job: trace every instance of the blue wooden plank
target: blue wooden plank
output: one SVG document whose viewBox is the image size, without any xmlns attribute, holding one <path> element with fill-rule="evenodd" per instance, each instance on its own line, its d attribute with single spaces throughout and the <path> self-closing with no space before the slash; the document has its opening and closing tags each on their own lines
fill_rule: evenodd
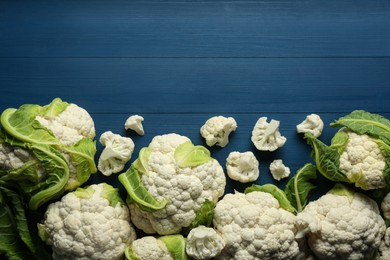
<svg viewBox="0 0 390 260">
<path fill-rule="evenodd" d="M 297 112 L 348 112 L 358 108 L 374 112 L 390 112 L 389 95 L 390 97 L 390 58 L 335 58 L 323 59 L 319 58 L 261 59 L 226 59 L 206 58 L 170 59 L 165 58 L 149 59 L 72 59 L 5 59 L 0 60 L 0 84 L 2 91 L 0 98 L 0 109 L 26 103 L 26 96 L 33 103 L 46 103 L 56 96 L 78 103 L 82 103 L 93 113 L 220 113 Z"/>
<path fill-rule="evenodd" d="M 241 1 L 80 1 L 20 1 L 2 0 L 0 4 L 0 57 L 336 57 L 371 57 L 390 56 L 390 1 L 384 1 Z"/>
</svg>

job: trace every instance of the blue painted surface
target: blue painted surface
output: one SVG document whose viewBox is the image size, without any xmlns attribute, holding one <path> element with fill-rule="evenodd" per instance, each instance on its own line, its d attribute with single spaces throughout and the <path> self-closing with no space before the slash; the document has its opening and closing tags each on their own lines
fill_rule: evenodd
<svg viewBox="0 0 390 260">
<path fill-rule="evenodd" d="M 295 126 L 311 113 L 318 113 L 327 124 L 321 140 L 329 142 L 335 130 L 329 127 L 329 123 L 355 109 L 363 109 L 390 117 L 390 1 L 155 1 L 0 1 L 0 110 L 10 107 L 17 107 L 24 103 L 48 104 L 55 96 L 88 109 L 95 121 L 97 136 L 108 130 L 132 137 L 136 145 L 133 161 L 141 147 L 146 146 L 155 135 L 173 132 L 189 136 L 196 144 L 205 144 L 198 131 L 208 118 L 214 115 L 234 116 L 238 123 L 238 130 L 231 136 L 229 145 L 223 149 L 212 148 L 212 155 L 224 165 L 228 152 L 253 150 L 260 161 L 260 176 L 258 183 L 273 182 L 283 187 L 287 181 L 275 182 L 270 176 L 268 165 L 274 159 L 283 159 L 293 172 L 311 160 L 309 147 L 295 131 Z M 252 127 L 260 116 L 267 116 L 281 121 L 280 131 L 288 140 L 285 146 L 273 153 L 257 152 L 250 140 Z M 125 131 L 123 125 L 127 117 L 133 114 L 143 115 L 146 135 L 141 137 Z M 115 176 L 107 178 L 98 173 L 89 182 L 108 181 L 120 187 Z M 245 186 L 228 180 L 227 191 L 242 190 Z M 328 189 L 330 183 L 324 182 L 321 191 Z M 98 144 L 98 157 L 103 147 Z"/>
</svg>

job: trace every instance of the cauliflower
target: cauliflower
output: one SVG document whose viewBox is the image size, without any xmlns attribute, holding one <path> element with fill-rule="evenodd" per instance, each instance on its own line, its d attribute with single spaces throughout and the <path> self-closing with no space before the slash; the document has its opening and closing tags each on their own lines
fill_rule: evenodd
<svg viewBox="0 0 390 260">
<path fill-rule="evenodd" d="M 308 132 L 312 133 L 315 137 L 319 137 L 322 133 L 324 127 L 324 123 L 323 122 L 319 115 L 315 114 L 311 114 L 305 117 L 307 118 L 302 122 L 296 126 L 296 129 L 298 133 L 304 133 Z"/>
<path fill-rule="evenodd" d="M 161 235 L 174 234 L 180 232 L 182 228 L 190 225 L 206 200 L 215 202 L 223 195 L 226 183 L 226 179 L 222 168 L 218 161 L 210 157 L 210 153 L 204 146 L 194 146 L 187 137 L 172 133 L 154 137 L 147 148 L 142 148 L 138 158 L 125 173 L 119 174 L 119 180 L 126 189 L 129 196 L 129 207 L 134 225 L 148 234 L 157 233 Z"/>
<path fill-rule="evenodd" d="M 355 133 L 351 131 L 347 131 L 348 137 L 348 142 L 340 156 L 340 164 L 339 168 L 347 177 L 347 178 L 355 183 L 357 187 L 361 187 L 368 190 L 372 189 L 381 188 L 386 186 L 383 173 L 386 165 L 385 158 L 381 151 L 379 146 L 374 139 L 365 134 L 361 135 Z"/>
<path fill-rule="evenodd" d="M 308 243 L 315 256 L 319 259 L 370 259 L 379 247 L 386 228 L 385 223 L 380 214 L 378 206 L 374 200 L 361 193 L 350 190 L 340 184 L 336 184 L 334 188 L 324 195 L 315 201 L 309 202 L 302 212 L 298 214 L 298 225 L 301 231 L 301 235 L 306 235 L 308 239 Z"/>
<path fill-rule="evenodd" d="M 279 181 L 280 180 L 284 178 L 286 178 L 290 175 L 290 171 L 289 167 L 285 166 L 282 160 L 280 159 L 276 159 L 270 164 L 269 169 L 274 179 Z"/>
<path fill-rule="evenodd" d="M 386 180 L 390 172 L 390 167 L 386 166 L 389 160 L 390 150 L 390 141 L 389 137 L 390 121 L 380 115 L 374 114 L 361 110 L 356 110 L 346 116 L 340 118 L 330 125 L 333 127 L 343 127 L 333 136 L 330 147 L 319 140 L 311 133 L 305 133 L 305 137 L 313 149 L 313 155 L 319 172 L 324 176 L 332 181 L 353 183 L 364 190 L 370 190 L 382 188 L 386 186 Z"/>
<path fill-rule="evenodd" d="M 283 146 L 287 139 L 279 133 L 279 128 L 280 122 L 272 119 L 269 124 L 267 121 L 267 117 L 260 117 L 256 123 L 252 131 L 252 135 L 251 139 L 253 143 L 258 150 L 265 151 L 273 151 Z"/>
<path fill-rule="evenodd" d="M 381 203 L 381 207 L 382 213 L 384 217 L 386 220 L 390 220 L 390 193 L 387 193 L 385 197 L 383 199 Z"/>
<path fill-rule="evenodd" d="M 227 175 L 232 179 L 244 183 L 256 181 L 259 176 L 259 163 L 255 156 L 252 152 L 248 151 L 243 153 L 237 152 L 231 152 L 228 157 L 226 161 Z"/>
<path fill-rule="evenodd" d="M 125 251 L 126 259 L 131 260 L 186 260 L 185 247 L 185 238 L 181 235 L 169 235 L 156 238 L 152 236 L 146 236 L 139 239 L 133 241 L 131 245 L 127 247 Z"/>
<path fill-rule="evenodd" d="M 131 138 L 121 136 L 117 134 L 112 133 L 111 131 L 107 131 L 101 135 L 99 140 L 101 144 L 105 147 L 100 156 L 98 163 L 98 168 L 105 176 L 109 176 L 113 173 L 117 173 L 123 170 L 125 164 L 129 161 L 134 150 L 134 143 Z"/>
<path fill-rule="evenodd" d="M 248 260 L 253 259 L 296 259 L 300 252 L 298 242 L 294 239 L 297 232 L 295 226 L 296 220 L 296 216 L 290 212 L 280 207 L 279 202 L 269 193 L 258 191 L 253 191 L 246 194 L 241 193 L 227 194 L 216 204 L 213 222 L 217 232 L 220 233 L 226 244 L 222 252 L 216 259 L 244 259 Z"/>
<path fill-rule="evenodd" d="M 379 247 L 379 251 L 378 258 L 374 258 L 380 260 L 386 260 L 390 259 L 390 227 L 388 227 L 385 232 L 385 234 L 382 239 L 381 243 Z"/>
<path fill-rule="evenodd" d="M 136 237 L 136 233 L 130 223 L 130 217 L 128 209 L 119 196 L 118 191 L 108 184 L 103 183 L 89 186 L 84 189 L 80 188 L 63 196 L 61 200 L 53 203 L 48 206 L 43 223 L 39 227 L 42 238 L 47 244 L 52 246 L 54 259 L 59 259 L 63 260 L 68 259 L 72 260 L 77 259 L 122 259 L 124 255 L 124 250 Z"/>
<path fill-rule="evenodd" d="M 137 115 L 133 115 L 128 118 L 125 123 L 125 128 L 126 130 L 130 129 L 134 131 L 139 135 L 143 136 L 144 134 L 144 129 L 142 123 L 144 120 L 145 119 L 141 116 Z"/>
<path fill-rule="evenodd" d="M 201 128 L 200 131 L 202 137 L 206 140 L 206 144 L 209 146 L 217 145 L 221 147 L 225 147 L 228 144 L 229 140 L 228 138 L 231 132 L 236 130 L 237 124 L 234 118 L 230 117 L 218 116 L 210 117 Z"/>
<path fill-rule="evenodd" d="M 212 228 L 201 225 L 191 230 L 188 235 L 186 239 L 186 253 L 191 257 L 198 260 L 205 259 L 210 259 L 216 256 L 221 252 L 225 245 L 225 243 L 221 236 Z"/>
<path fill-rule="evenodd" d="M 94 159 L 96 150 L 94 122 L 86 110 L 74 104 L 65 102 L 56 97 L 50 104 L 43 106 L 32 104 L 24 104 L 17 109 L 13 108 L 6 109 L 1 115 L 2 133 L 0 137 L 0 168 L 2 172 L 0 178 L 4 185 L 17 189 L 28 201 L 30 209 L 36 209 L 45 203 L 61 195 L 65 191 L 72 191 L 88 180 L 91 174 L 97 171 Z"/>
</svg>

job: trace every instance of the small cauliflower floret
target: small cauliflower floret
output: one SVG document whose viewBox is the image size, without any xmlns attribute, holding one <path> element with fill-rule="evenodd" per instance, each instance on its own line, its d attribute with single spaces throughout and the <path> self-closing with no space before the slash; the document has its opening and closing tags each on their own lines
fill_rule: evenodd
<svg viewBox="0 0 390 260">
<path fill-rule="evenodd" d="M 315 201 L 310 202 L 297 217 L 301 232 L 307 236 L 309 245 L 312 251 L 318 259 L 370 259 L 379 247 L 386 228 L 385 223 L 380 214 L 378 206 L 375 201 L 363 194 L 349 190 L 340 184 L 336 184 L 333 189 Z"/>
<path fill-rule="evenodd" d="M 280 159 L 276 159 L 270 164 L 269 169 L 271 173 L 273 178 L 278 181 L 284 178 L 286 178 L 290 175 L 290 171 L 289 167 L 285 166 L 282 160 Z"/>
<path fill-rule="evenodd" d="M 218 116 L 210 117 L 201 128 L 200 132 L 202 136 L 206 141 L 206 144 L 209 146 L 217 145 L 221 147 L 225 147 L 228 144 L 229 140 L 228 138 L 231 132 L 236 130 L 237 124 L 234 118 L 230 117 Z"/>
<path fill-rule="evenodd" d="M 198 260 L 205 259 L 210 259 L 217 256 L 221 252 L 225 245 L 225 243 L 221 236 L 212 228 L 206 227 L 201 225 L 191 230 L 186 239 L 186 253 L 191 257 Z"/>
<path fill-rule="evenodd" d="M 347 133 L 349 137 L 349 140 L 345 148 L 340 157 L 340 170 L 346 175 L 348 179 L 355 183 L 356 187 L 361 187 L 366 190 L 382 188 L 386 186 L 383 174 L 386 165 L 384 156 L 375 140 L 366 134 L 360 135 L 344 129 Z"/>
<path fill-rule="evenodd" d="M 35 118 L 40 124 L 46 128 L 51 130 L 56 137 L 65 145 L 73 145 L 80 141 L 84 137 L 91 139 L 95 138 L 95 129 L 93 120 L 88 112 L 84 109 L 80 107 L 75 104 L 69 104 L 64 111 L 59 114 L 55 116 L 51 116 L 47 115 L 45 117 L 39 116 Z"/>
<path fill-rule="evenodd" d="M 42 238 L 47 244 L 52 246 L 54 259 L 68 260 L 81 259 L 122 259 L 124 255 L 124 250 L 136 237 L 136 233 L 130 223 L 130 217 L 128 209 L 120 197 L 118 191 L 108 184 L 98 184 L 84 188 L 80 188 L 62 197 L 61 201 L 55 202 L 49 205 L 45 214 L 45 218 L 43 223 L 39 225 L 41 239 Z"/>
<path fill-rule="evenodd" d="M 128 118 L 127 119 L 125 123 L 125 129 L 127 130 L 129 129 L 134 131 L 139 135 L 143 136 L 144 134 L 144 129 L 142 123 L 144 120 L 145 119 L 141 116 L 137 115 L 133 115 Z"/>
<path fill-rule="evenodd" d="M 11 147 L 13 146 L 6 144 L 8 143 L 0 143 L 0 169 L 8 170 L 11 169 L 15 169 L 21 167 L 26 162 L 30 160 L 34 160 L 35 159 L 33 155 L 27 150 L 21 149 L 23 148 Z"/>
<path fill-rule="evenodd" d="M 134 143 L 131 138 L 127 137 L 123 137 L 110 131 L 106 131 L 101 135 L 99 140 L 102 145 L 105 146 L 100 156 L 98 163 L 98 168 L 105 176 L 109 176 L 113 173 L 117 173 L 123 170 L 125 164 L 129 161 L 134 150 Z"/>
<path fill-rule="evenodd" d="M 248 260 L 261 259 L 296 259 L 300 252 L 298 244 L 295 237 L 297 231 L 295 227 L 296 219 L 295 215 L 281 208 L 277 200 L 271 194 L 258 191 L 254 191 L 246 194 L 241 193 L 227 194 L 216 204 L 213 222 L 217 232 L 220 233 L 226 244 L 220 255 L 215 258 L 224 260 L 235 259 L 244 259 Z"/>
<path fill-rule="evenodd" d="M 269 124 L 267 121 L 267 117 L 260 117 L 256 123 L 252 131 L 252 135 L 251 139 L 253 143 L 258 150 L 265 151 L 273 151 L 283 146 L 287 139 L 279 133 L 279 128 L 280 122 L 276 120 L 272 119 Z"/>
<path fill-rule="evenodd" d="M 252 182 L 257 180 L 259 176 L 259 163 L 254 154 L 250 151 L 241 153 L 236 151 L 230 153 L 226 161 L 227 175 L 232 179 L 243 183 Z"/>
<path fill-rule="evenodd" d="M 193 145 L 188 137 L 172 133 L 154 137 L 149 146 L 142 149 L 138 158 L 132 165 L 129 170 L 118 177 L 132 198 L 132 202 L 129 206 L 134 225 L 148 234 L 157 233 L 161 235 L 178 234 L 183 227 L 188 227 L 195 218 L 203 203 L 207 200 L 215 202 L 224 194 L 226 180 L 223 169 L 216 159 L 211 158 L 210 153 L 205 147 Z M 131 188 L 135 174 L 139 176 L 140 183 Z M 142 195 L 138 196 L 132 189 L 142 190 Z M 146 206 L 153 208 L 150 210 L 144 210 Z M 145 203 L 144 198 L 149 198 Z"/>
<path fill-rule="evenodd" d="M 308 132 L 312 133 L 315 137 L 319 137 L 322 133 L 324 125 L 323 121 L 322 120 L 319 115 L 315 114 L 311 114 L 305 117 L 307 118 L 295 127 L 298 133 L 304 133 Z"/>
</svg>

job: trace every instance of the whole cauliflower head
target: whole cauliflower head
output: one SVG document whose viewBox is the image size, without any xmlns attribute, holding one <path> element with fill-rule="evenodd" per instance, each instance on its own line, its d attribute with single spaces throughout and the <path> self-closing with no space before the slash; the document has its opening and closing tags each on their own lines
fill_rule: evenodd
<svg viewBox="0 0 390 260">
<path fill-rule="evenodd" d="M 348 142 L 344 150 L 340 156 L 340 169 L 347 177 L 350 181 L 354 182 L 356 186 L 368 190 L 382 188 L 386 186 L 386 184 L 383 173 L 386 165 L 386 160 L 378 145 L 373 138 L 365 134 L 361 135 L 354 132 L 343 129 L 349 136 Z"/>
<path fill-rule="evenodd" d="M 363 194 L 349 190 L 340 184 L 336 184 L 333 189 L 315 201 L 310 202 L 297 216 L 300 229 L 307 236 L 309 245 L 315 256 L 319 259 L 371 259 L 372 256 L 379 247 L 386 228 L 385 223 L 380 214 L 378 206 L 375 201 Z"/>
<path fill-rule="evenodd" d="M 260 117 L 256 123 L 252 131 L 252 135 L 251 139 L 256 148 L 261 151 L 273 151 L 283 146 L 288 139 L 280 134 L 279 128 L 280 122 L 276 120 L 272 119 L 268 124 L 267 117 Z"/>
<path fill-rule="evenodd" d="M 68 260 L 81 259 L 122 259 L 124 255 L 124 250 L 136 237 L 136 233 L 130 223 L 130 217 L 128 208 L 120 198 L 117 190 L 111 186 L 103 183 L 104 184 L 95 184 L 85 188 L 80 188 L 63 196 L 61 200 L 53 203 L 48 206 L 43 223 L 39 225 L 40 233 L 42 238 L 47 244 L 52 246 L 54 259 Z"/>
<path fill-rule="evenodd" d="M 183 227 L 189 226 L 205 201 L 209 200 L 215 202 L 223 195 L 226 183 L 226 179 L 222 168 L 218 161 L 210 157 L 209 151 L 202 146 L 194 146 L 187 137 L 172 133 L 154 137 L 148 147 L 141 149 L 139 157 L 125 173 L 119 175 L 119 179 L 126 189 L 131 197 L 129 205 L 133 224 L 148 234 L 157 233 L 161 235 L 174 234 L 180 232 Z M 139 178 L 139 183 L 133 188 L 135 178 Z M 160 206 L 149 208 L 152 203 L 161 205 Z M 146 205 L 147 209 L 141 205 Z"/>
<path fill-rule="evenodd" d="M 228 144 L 229 140 L 228 138 L 231 132 L 235 131 L 237 127 L 237 124 L 234 118 L 230 117 L 218 116 L 210 117 L 201 128 L 200 131 L 201 135 L 205 140 L 207 145 L 210 146 L 217 145 L 221 147 L 225 147 Z"/>
<path fill-rule="evenodd" d="M 253 259 L 295 259 L 299 254 L 299 247 L 295 237 L 297 231 L 295 226 L 296 220 L 295 215 L 281 208 L 277 200 L 269 193 L 258 191 L 254 191 L 246 194 L 241 193 L 227 194 L 216 204 L 213 222 L 218 233 L 220 233 L 226 244 L 222 252 L 216 259 L 244 259 L 248 260 Z"/>
<path fill-rule="evenodd" d="M 99 158 L 98 164 L 98 168 L 105 176 L 109 176 L 113 173 L 117 173 L 123 170 L 126 163 L 130 160 L 135 147 L 134 143 L 131 138 L 122 136 L 114 133 L 110 131 L 106 131 L 101 135 L 99 140 L 102 145 L 105 146 Z"/>
<path fill-rule="evenodd" d="M 244 152 L 242 153 L 235 151 L 229 154 L 226 160 L 226 167 L 228 176 L 232 179 L 243 183 L 252 182 L 257 180 L 259 176 L 259 163 L 254 154 L 250 151 Z"/>
</svg>

